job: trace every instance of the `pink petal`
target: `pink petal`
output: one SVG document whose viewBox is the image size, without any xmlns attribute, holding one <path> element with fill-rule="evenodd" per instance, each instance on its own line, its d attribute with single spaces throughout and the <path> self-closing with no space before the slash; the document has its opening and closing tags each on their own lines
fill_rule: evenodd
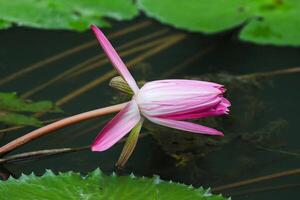
<svg viewBox="0 0 300 200">
<path fill-rule="evenodd" d="M 225 90 L 222 85 L 210 82 L 190 80 L 170 79 L 168 80 L 163 80 L 148 82 L 142 87 L 136 97 L 141 113 L 146 116 L 151 117 L 178 119 L 200 118 L 200 117 L 220 115 L 229 111 L 227 108 L 231 103 L 221 96 Z"/>
<path fill-rule="evenodd" d="M 227 111 L 223 110 L 213 110 L 211 111 L 195 113 L 187 113 L 176 115 L 165 116 L 164 118 L 175 120 L 180 120 L 193 119 L 197 119 L 207 117 L 213 117 L 222 115 L 227 114 Z"/>
<path fill-rule="evenodd" d="M 193 99 L 192 100 L 192 96 L 191 99 L 187 99 L 170 101 L 166 101 L 166 103 L 161 102 L 153 103 L 152 104 L 148 103 L 139 103 L 139 106 L 141 111 L 145 116 L 149 116 L 158 117 L 164 118 L 164 116 L 184 114 L 188 113 L 197 112 L 203 112 L 215 107 L 216 106 L 221 102 L 221 98 L 219 97 L 213 97 L 204 101 L 197 98 Z M 168 105 L 167 102 L 168 102 L 170 103 Z"/>
<path fill-rule="evenodd" d="M 137 93 L 139 89 L 134 79 L 121 59 L 118 54 L 103 33 L 97 26 L 93 25 L 92 24 L 91 28 L 94 32 L 97 38 L 103 49 L 107 55 L 117 71 L 118 71 L 120 75 L 124 78 L 135 94 L 137 94 Z"/>
<path fill-rule="evenodd" d="M 214 87 L 219 89 L 223 88 L 223 85 L 218 84 L 213 82 L 203 81 L 195 80 L 177 79 L 164 79 L 166 80 L 161 80 L 151 81 L 151 87 L 149 84 L 148 87 L 156 88 L 159 87 L 166 85 L 182 85 L 198 87 L 199 86 L 205 86 Z"/>
<path fill-rule="evenodd" d="M 140 90 L 141 95 L 139 95 L 139 100 L 141 103 L 169 101 L 171 102 L 175 100 L 189 99 L 193 98 L 193 99 L 197 98 L 205 100 L 209 98 L 217 96 L 223 93 L 222 90 L 219 89 L 220 85 L 208 82 L 200 81 L 181 80 L 173 79 L 165 80 L 147 82 Z"/>
<path fill-rule="evenodd" d="M 129 133 L 132 128 L 138 123 L 141 117 L 139 111 L 138 107 L 135 101 L 133 100 L 127 104 L 123 110 L 122 110 L 109 122 L 106 125 L 98 135 L 94 141 L 92 145 L 92 151 L 102 151 L 106 150 L 112 146 L 128 133 Z"/>
<path fill-rule="evenodd" d="M 200 125 L 189 122 L 184 121 L 180 121 L 169 119 L 158 118 L 152 117 L 148 117 L 148 119 L 154 123 L 172 128 L 181 130 L 186 131 L 197 133 L 212 135 L 218 135 L 223 136 L 223 133 L 215 129 Z"/>
<path fill-rule="evenodd" d="M 231 104 L 227 99 L 223 97 L 222 100 L 221 105 L 222 103 L 222 106 L 226 107 L 226 108 L 231 106 Z"/>
<path fill-rule="evenodd" d="M 209 117 L 219 116 L 221 115 L 228 114 L 229 110 L 228 107 L 231 105 L 229 101 L 223 97 L 222 97 L 220 103 L 214 107 L 211 108 L 207 110 L 196 109 L 194 110 L 188 110 L 185 112 L 180 112 L 158 116 L 155 117 L 177 120 L 196 119 L 200 118 Z"/>
</svg>

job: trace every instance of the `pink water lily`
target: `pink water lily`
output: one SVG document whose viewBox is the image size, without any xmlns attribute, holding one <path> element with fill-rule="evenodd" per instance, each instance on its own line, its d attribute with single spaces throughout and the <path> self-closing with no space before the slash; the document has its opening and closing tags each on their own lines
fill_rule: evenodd
<svg viewBox="0 0 300 200">
<path fill-rule="evenodd" d="M 215 83 L 202 81 L 173 79 L 169 80 L 162 80 L 147 82 L 140 90 L 134 79 L 117 53 L 105 36 L 96 26 L 90 26 L 95 34 L 103 49 L 116 69 L 129 85 L 134 94 L 131 101 L 105 126 L 93 142 L 92 147 L 92 151 L 104 151 L 111 147 L 132 130 L 137 124 L 142 123 L 143 119 L 146 118 L 154 123 L 176 129 L 197 133 L 211 135 L 223 135 L 222 132 L 215 129 L 189 122 L 184 120 L 215 116 L 229 113 L 228 107 L 230 106 L 230 102 L 222 96 L 225 91 L 223 86 Z"/>
</svg>

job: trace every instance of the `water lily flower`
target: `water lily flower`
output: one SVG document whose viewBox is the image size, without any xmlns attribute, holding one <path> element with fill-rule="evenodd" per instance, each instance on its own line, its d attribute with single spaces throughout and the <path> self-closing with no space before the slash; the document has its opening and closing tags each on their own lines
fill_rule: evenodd
<svg viewBox="0 0 300 200">
<path fill-rule="evenodd" d="M 203 81 L 175 79 L 165 80 L 160 80 L 148 82 L 139 89 L 136 82 L 119 56 L 113 47 L 103 33 L 96 26 L 92 25 L 91 27 L 103 49 L 107 55 L 114 67 L 128 84 L 133 93 L 132 99 L 101 131 L 92 144 L 92 151 L 104 151 L 111 147 L 127 134 L 131 131 L 129 143 L 130 148 L 126 150 L 122 149 L 130 155 L 134 147 L 144 119 L 145 118 L 157 124 L 173 128 L 190 132 L 211 135 L 223 135 L 221 131 L 190 122 L 184 120 L 214 116 L 218 116 L 224 114 L 228 114 L 229 110 L 230 102 L 222 96 L 225 91 L 223 86 L 216 83 Z"/>
</svg>

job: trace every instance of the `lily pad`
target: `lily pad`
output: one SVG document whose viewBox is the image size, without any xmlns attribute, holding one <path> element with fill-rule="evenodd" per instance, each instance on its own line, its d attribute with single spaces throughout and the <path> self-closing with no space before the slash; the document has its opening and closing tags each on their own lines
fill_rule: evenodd
<svg viewBox="0 0 300 200">
<path fill-rule="evenodd" d="M 242 29 L 239 35 L 240 39 L 257 43 L 262 44 L 289 45 L 300 45 L 300 16 L 300 1 L 296 0 L 259 0 L 255 1 L 249 0 L 220 0 L 216 1 L 206 0 L 191 0 L 187 1 L 175 0 L 166 0 L 162 1 L 158 0 L 139 0 L 138 3 L 139 7 L 149 16 L 153 17 L 164 23 L 170 24 L 178 28 L 206 33 L 215 33 L 241 26 Z"/>
<path fill-rule="evenodd" d="M 36 199 L 43 200 L 67 200 L 65 199 L 100 200 L 114 199 L 123 200 L 135 200 L 139 199 L 152 200 L 154 199 L 159 200 L 192 200 L 225 200 L 226 198 L 219 195 L 214 195 L 209 192 L 211 191 L 200 188 L 197 189 L 191 186 L 187 186 L 183 184 L 162 181 L 158 177 L 148 178 L 138 178 L 132 175 L 130 176 L 117 176 L 114 174 L 110 176 L 105 175 L 98 169 L 84 177 L 77 173 L 69 172 L 56 175 L 52 171 L 47 171 L 42 177 L 38 177 L 33 174 L 28 176 L 23 174 L 19 179 L 10 178 L 6 181 L 0 182 L 0 191 L 2 199 L 19 200 L 19 199 L 26 200 Z"/>
<path fill-rule="evenodd" d="M 14 0 L 12 1 L 0 0 L 0 20 L 1 20 L 7 23 L 13 23 L 22 26 L 26 26 L 38 28 L 53 29 L 65 29 L 81 31 L 87 29 L 91 23 L 102 27 L 110 24 L 102 18 L 109 17 L 118 20 L 133 18 L 138 13 L 136 7 L 131 0 L 100 0 L 102 1 L 94 0 L 42 0 L 44 1 L 36 0 Z"/>
</svg>

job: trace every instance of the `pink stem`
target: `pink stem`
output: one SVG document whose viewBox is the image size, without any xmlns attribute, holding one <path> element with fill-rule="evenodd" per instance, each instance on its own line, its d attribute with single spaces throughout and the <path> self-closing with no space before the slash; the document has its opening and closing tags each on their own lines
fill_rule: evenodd
<svg viewBox="0 0 300 200">
<path fill-rule="evenodd" d="M 7 153 L 25 144 L 30 141 L 38 138 L 42 136 L 50 133 L 54 131 L 73 124 L 79 123 L 79 122 L 94 118 L 119 111 L 127 104 L 127 102 L 125 103 L 119 104 L 102 108 L 75 115 L 58 121 L 45 126 L 28 133 L 12 141 L 5 145 L 0 148 L 0 155 Z"/>
</svg>

